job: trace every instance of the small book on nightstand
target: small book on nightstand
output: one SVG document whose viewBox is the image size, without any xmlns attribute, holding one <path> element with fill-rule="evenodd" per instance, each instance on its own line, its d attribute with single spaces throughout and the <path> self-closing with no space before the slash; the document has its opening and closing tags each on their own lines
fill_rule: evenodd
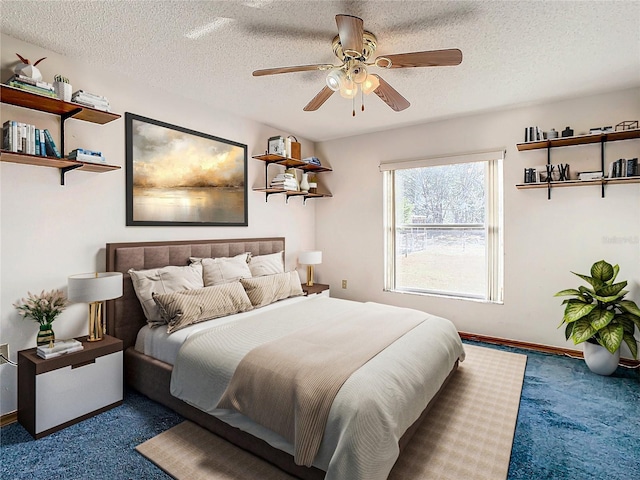
<svg viewBox="0 0 640 480">
<path fill-rule="evenodd" d="M 43 345 L 37 347 L 37 355 L 41 358 L 45 359 L 54 358 L 65 354 L 83 350 L 84 347 L 80 341 L 73 339 L 69 339 L 67 340 L 58 340 L 53 342 L 53 346 Z"/>
</svg>

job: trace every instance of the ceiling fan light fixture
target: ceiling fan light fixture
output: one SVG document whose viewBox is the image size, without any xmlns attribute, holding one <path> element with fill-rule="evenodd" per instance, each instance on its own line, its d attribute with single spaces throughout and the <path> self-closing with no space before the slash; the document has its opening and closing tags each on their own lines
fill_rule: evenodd
<svg viewBox="0 0 640 480">
<path fill-rule="evenodd" d="M 375 75 L 368 75 L 366 79 L 361 86 L 363 93 L 367 95 L 373 92 L 379 87 L 380 83 L 378 77 Z"/>
<path fill-rule="evenodd" d="M 347 80 L 347 76 L 343 70 L 331 70 L 327 75 L 326 79 L 326 83 L 329 88 L 334 91 L 339 91 L 343 85 Z"/>
<path fill-rule="evenodd" d="M 339 92 L 342 97 L 348 99 L 352 99 L 357 95 L 358 91 L 358 85 L 350 79 L 347 79 L 340 88 Z"/>
<path fill-rule="evenodd" d="M 366 67 L 363 64 L 359 63 L 352 66 L 349 70 L 347 76 L 353 80 L 357 84 L 362 84 L 366 80 L 368 75 Z"/>
</svg>

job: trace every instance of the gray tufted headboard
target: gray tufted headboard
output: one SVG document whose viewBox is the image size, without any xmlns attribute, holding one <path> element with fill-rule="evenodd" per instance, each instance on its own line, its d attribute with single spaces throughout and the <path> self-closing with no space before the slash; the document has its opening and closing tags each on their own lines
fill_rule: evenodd
<svg viewBox="0 0 640 480">
<path fill-rule="evenodd" d="M 254 255 L 262 255 L 279 252 L 285 250 L 285 240 L 282 236 L 273 238 L 204 240 L 145 242 L 111 243 L 106 244 L 106 271 L 123 272 L 123 297 L 106 302 L 106 315 L 107 333 L 123 341 L 124 349 L 134 345 L 139 329 L 146 324 L 145 316 L 134 290 L 128 270 L 132 268 L 139 270 L 163 267 L 169 265 L 183 266 L 189 264 L 189 257 L 226 257 L 248 252 Z"/>
</svg>

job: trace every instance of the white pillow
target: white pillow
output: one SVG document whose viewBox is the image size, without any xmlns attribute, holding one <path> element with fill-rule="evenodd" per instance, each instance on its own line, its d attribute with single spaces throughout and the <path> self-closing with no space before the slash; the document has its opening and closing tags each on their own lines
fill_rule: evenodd
<svg viewBox="0 0 640 480">
<path fill-rule="evenodd" d="M 189 258 L 191 261 L 195 261 L 203 265 L 203 276 L 204 286 L 212 286 L 227 283 L 235 282 L 243 278 L 250 278 L 252 275 L 247 263 L 249 253 L 245 253 L 232 257 L 206 258 L 198 259 L 194 257 Z"/>
<path fill-rule="evenodd" d="M 258 256 L 251 256 L 249 262 L 249 268 L 252 275 L 254 277 L 284 273 L 284 250 L 277 253 Z"/>
<path fill-rule="evenodd" d="M 137 270 L 131 269 L 127 272 L 131 277 L 134 289 L 141 304 L 148 323 L 152 326 L 162 325 L 166 323 L 162 317 L 158 308 L 153 298 L 153 294 L 164 294 L 181 290 L 198 289 L 204 287 L 202 271 L 202 265 L 197 263 L 187 266 L 167 266 L 162 268 L 145 270 Z"/>
</svg>

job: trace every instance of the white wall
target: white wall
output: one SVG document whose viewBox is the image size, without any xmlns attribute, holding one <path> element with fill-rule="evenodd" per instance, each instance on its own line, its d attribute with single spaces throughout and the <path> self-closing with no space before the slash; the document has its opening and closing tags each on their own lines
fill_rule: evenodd
<svg viewBox="0 0 640 480">
<path fill-rule="evenodd" d="M 471 116 L 316 144 L 317 156 L 332 163 L 333 173 L 328 176 L 335 198 L 317 205 L 317 246 L 324 256 L 320 281 L 331 284 L 331 296 L 365 301 L 374 301 L 419 309 L 448 318 L 462 331 L 568 348 L 576 348 L 564 341 L 564 330 L 556 328 L 562 317 L 561 299 L 553 297 L 554 293 L 564 288 L 577 288 L 581 281 L 569 271 L 588 273 L 592 263 L 602 258 L 621 267 L 619 280 L 629 280 L 630 298 L 640 303 L 640 184 L 607 186 L 605 198 L 601 198 L 599 187 L 560 188 L 553 190 L 551 200 L 547 200 L 547 190 L 517 190 L 514 184 L 523 182 L 523 168 L 546 163 L 546 150 L 519 152 L 515 145 L 524 139 L 524 127 L 532 125 L 560 131 L 569 125 L 578 133 L 588 132 L 590 127 L 609 125 L 640 118 L 640 88 L 600 95 Z M 383 292 L 383 209 L 382 176 L 378 169 L 379 162 L 499 149 L 504 147 L 507 151 L 504 167 L 504 201 L 505 281 L 503 305 L 436 297 Z M 572 171 L 598 169 L 600 150 L 598 144 L 552 150 L 552 163 L 570 163 Z M 606 161 L 640 156 L 640 139 L 605 144 Z M 340 289 L 342 279 L 348 280 L 348 289 Z"/>
<path fill-rule="evenodd" d="M 248 145 L 248 184 L 250 188 L 264 185 L 264 164 L 249 157 L 264 153 L 269 136 L 296 133 L 276 131 L 267 126 L 220 111 L 214 111 L 199 102 L 189 102 L 147 86 L 133 83 L 124 77 L 89 68 L 82 62 L 64 57 L 2 34 L 1 54 L 2 82 L 8 79 L 17 60 L 16 52 L 29 59 L 48 58 L 38 65 L 46 81 L 52 82 L 54 74 L 62 74 L 70 79 L 74 90 L 81 88 L 108 97 L 114 111 L 123 115 L 121 119 L 102 126 L 70 119 L 66 122 L 66 150 L 81 147 L 103 151 L 109 163 L 122 166 L 121 170 L 105 173 L 71 172 L 66 175 L 66 186 L 60 186 L 59 169 L 0 162 L 1 212 L 0 258 L 1 289 L 0 298 L 0 343 L 9 343 L 11 359 L 15 361 L 17 351 L 35 346 L 38 323 L 18 316 L 12 304 L 30 292 L 66 287 L 66 276 L 77 273 L 105 270 L 105 243 L 144 240 L 235 238 L 286 236 L 287 268 L 296 268 L 297 254 L 301 249 L 314 249 L 315 201 L 303 205 L 300 198 L 292 198 L 286 205 L 283 196 L 273 195 L 267 203 L 263 194 L 248 191 L 249 227 L 125 227 L 125 149 L 124 112 L 134 113 Z M 54 330 L 60 339 L 87 334 L 87 305 L 70 306 L 54 323 Z M 0 112 L 2 122 L 13 119 L 49 129 L 56 139 L 59 131 L 58 117 L 2 104 Z M 0 366 L 0 415 L 17 409 L 16 382 L 18 369 L 7 364 Z M 298 135 L 304 156 L 314 155 L 314 145 Z M 269 174 L 274 175 L 279 167 L 270 167 Z M 298 270 L 304 276 L 304 267 Z"/>
</svg>

